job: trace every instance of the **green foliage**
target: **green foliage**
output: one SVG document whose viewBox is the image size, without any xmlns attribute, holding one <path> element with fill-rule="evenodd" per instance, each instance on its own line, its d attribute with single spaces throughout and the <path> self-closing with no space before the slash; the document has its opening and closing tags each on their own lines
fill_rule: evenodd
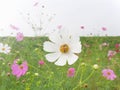
<svg viewBox="0 0 120 90">
<path fill-rule="evenodd" d="M 68 65 L 62 66 L 64 67 L 57 66 L 53 63 L 48 62 L 45 58 L 44 56 L 46 53 L 43 49 L 43 42 L 49 38 L 43 37 L 25 37 L 23 41 L 19 42 L 16 41 L 14 37 L 1 37 L 0 40 L 1 43 L 7 43 L 12 49 L 11 48 L 11 53 L 7 55 L 5 54 L 0 53 L 0 63 L 0 90 L 72 90 L 75 88 L 75 90 L 120 90 L 120 53 L 117 54 L 109 61 L 107 57 L 108 50 L 115 50 L 115 45 L 116 43 L 120 43 L 120 37 L 81 37 L 82 48 L 82 52 L 79 54 L 79 58 L 77 62 L 70 66 Z M 27 61 L 29 65 L 29 69 L 27 73 L 23 76 L 18 79 L 14 76 L 11 73 L 11 65 L 15 59 L 17 59 L 18 58 Z M 101 71 L 105 68 L 109 68 L 113 70 L 117 76 L 116 80 L 110 81 L 108 80 L 103 77 Z M 79 85 L 81 77 L 82 74 L 82 79 L 83 81 L 92 73 L 94 63 L 99 65 L 99 69 L 95 71 L 91 77 L 86 81 L 80 85 Z M 76 73 L 74 77 L 67 77 L 67 69 L 71 67 L 72 67 L 76 69 Z M 109 47 L 103 47 L 101 51 L 99 45 L 103 43 L 105 42 L 109 43 Z M 40 66 L 38 63 L 39 60 L 44 60 L 46 65 Z M 83 62 L 87 65 L 81 66 L 82 61 Z M 85 44 L 89 45 L 89 47 L 86 47 Z M 38 76 L 35 75 L 35 73 L 38 73 Z M 11 74 L 9 76 L 8 72 L 9 73 Z"/>
</svg>

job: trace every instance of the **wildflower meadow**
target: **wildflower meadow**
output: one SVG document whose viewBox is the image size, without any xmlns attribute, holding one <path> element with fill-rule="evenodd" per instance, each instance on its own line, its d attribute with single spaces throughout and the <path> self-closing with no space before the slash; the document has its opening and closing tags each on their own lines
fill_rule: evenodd
<svg viewBox="0 0 120 90">
<path fill-rule="evenodd" d="M 97 36 L 91 37 L 79 37 L 70 35 L 68 32 L 60 33 L 55 33 L 52 35 L 48 37 L 25 37 L 22 33 L 18 32 L 16 37 L 0 37 L 0 90 L 120 90 L 120 37 L 115 36 L 113 37 L 107 36 L 101 37 Z"/>
<path fill-rule="evenodd" d="M 119 32 L 120 27 L 119 23 L 120 23 L 120 4 L 119 0 L 58 0 L 1 0 L 0 3 L 0 39 L 0 90 L 120 90 L 120 30 Z"/>
</svg>

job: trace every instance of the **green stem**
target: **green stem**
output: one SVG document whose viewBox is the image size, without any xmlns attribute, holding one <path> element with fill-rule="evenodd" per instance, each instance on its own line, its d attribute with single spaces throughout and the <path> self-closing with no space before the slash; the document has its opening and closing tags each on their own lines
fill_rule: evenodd
<svg viewBox="0 0 120 90">
<path fill-rule="evenodd" d="M 76 77 L 79 71 L 79 69 L 81 64 L 80 63 L 77 69 L 75 77 Z"/>
<path fill-rule="evenodd" d="M 75 90 L 80 86 L 82 85 L 82 79 L 84 71 L 84 67 L 82 67 L 82 71 L 81 72 L 79 84 L 74 88 L 72 89 Z M 78 67 L 77 74 L 80 66 L 80 65 Z"/>
<path fill-rule="evenodd" d="M 37 70 L 39 70 L 39 69 L 29 64 L 27 65 Z"/>
<path fill-rule="evenodd" d="M 50 71 L 52 72 L 51 68 L 45 63 L 45 64 L 49 70 Z"/>
<path fill-rule="evenodd" d="M 80 85 L 82 83 L 82 79 L 84 71 L 82 67 L 82 69 L 80 79 L 80 83 L 79 81 Z"/>
<path fill-rule="evenodd" d="M 93 70 L 89 76 L 82 82 L 82 84 L 87 81 L 87 80 L 91 78 L 91 77 L 94 73 L 95 70 Z"/>
<path fill-rule="evenodd" d="M 78 87 L 82 87 L 80 86 L 87 81 L 87 80 L 91 78 L 91 77 L 94 73 L 95 70 L 93 70 L 89 76 L 84 80 L 82 82 L 82 78 L 83 72 L 84 71 L 83 69 L 80 77 L 80 81 L 78 85 L 74 88 L 73 89 L 73 90 L 77 90 Z"/>
</svg>

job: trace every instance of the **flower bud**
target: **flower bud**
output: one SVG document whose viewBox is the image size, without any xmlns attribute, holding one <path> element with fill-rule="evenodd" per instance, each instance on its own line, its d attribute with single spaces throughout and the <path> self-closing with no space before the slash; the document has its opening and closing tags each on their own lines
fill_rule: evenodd
<svg viewBox="0 0 120 90">
<path fill-rule="evenodd" d="M 94 64 L 93 67 L 96 71 L 99 67 L 98 64 Z"/>
</svg>

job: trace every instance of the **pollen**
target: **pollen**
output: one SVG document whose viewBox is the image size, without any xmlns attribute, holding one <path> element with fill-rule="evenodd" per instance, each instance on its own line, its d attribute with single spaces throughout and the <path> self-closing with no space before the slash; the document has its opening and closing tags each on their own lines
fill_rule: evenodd
<svg viewBox="0 0 120 90">
<path fill-rule="evenodd" d="M 5 49 L 6 48 L 2 48 L 3 52 Z"/>
<path fill-rule="evenodd" d="M 67 53 L 69 50 L 69 46 L 66 44 L 64 44 L 60 46 L 60 52 L 65 53 Z"/>
<path fill-rule="evenodd" d="M 21 69 L 23 69 L 23 66 L 21 65 L 18 67 Z"/>
<path fill-rule="evenodd" d="M 107 72 L 107 75 L 111 75 L 111 73 L 109 72 Z"/>
</svg>

